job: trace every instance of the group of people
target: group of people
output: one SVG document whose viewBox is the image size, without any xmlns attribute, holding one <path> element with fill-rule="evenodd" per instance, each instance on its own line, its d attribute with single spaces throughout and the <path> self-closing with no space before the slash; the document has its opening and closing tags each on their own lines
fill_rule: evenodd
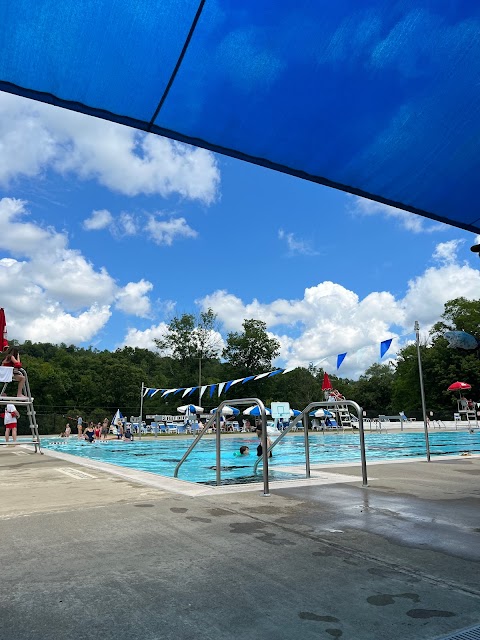
<svg viewBox="0 0 480 640">
<path fill-rule="evenodd" d="M 92 420 L 84 428 L 83 418 L 80 416 L 77 417 L 77 435 L 78 439 L 82 439 L 91 444 L 97 440 L 107 440 L 110 432 L 110 421 L 107 417 L 102 421 L 95 424 Z M 120 440 L 131 442 L 133 441 L 133 434 L 129 425 L 128 424 L 125 428 L 120 420 L 115 424 L 117 433 L 116 438 Z M 70 423 L 67 423 L 64 431 L 62 432 L 60 437 L 69 438 L 72 432 Z"/>
<path fill-rule="evenodd" d="M 110 430 L 110 421 L 108 418 L 104 418 L 103 422 L 97 422 L 96 424 L 91 420 L 84 429 L 83 417 L 79 416 L 77 418 L 77 435 L 78 439 L 82 439 L 88 442 L 93 442 L 101 439 L 106 440 Z M 60 435 L 60 437 L 69 438 L 72 434 L 70 423 L 66 423 L 65 429 Z"/>
</svg>

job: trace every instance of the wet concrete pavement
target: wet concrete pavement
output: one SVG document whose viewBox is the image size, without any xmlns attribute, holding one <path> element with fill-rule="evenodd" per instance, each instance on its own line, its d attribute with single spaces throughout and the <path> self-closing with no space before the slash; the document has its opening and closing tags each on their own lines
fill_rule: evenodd
<svg viewBox="0 0 480 640">
<path fill-rule="evenodd" d="M 0 566 L 0 640 L 87 639 L 250 639 L 285 640 L 295 638 L 390 639 L 437 638 L 480 622 L 480 581 L 478 573 L 480 554 L 480 458 L 369 466 L 369 488 L 353 483 L 273 489 L 271 497 L 263 497 L 260 490 L 200 497 L 184 496 L 123 480 L 99 470 L 86 469 L 51 457 L 4 449 L 0 451 L 0 531 L 2 542 Z M 360 475 L 353 467 L 329 468 L 334 473 Z"/>
</svg>

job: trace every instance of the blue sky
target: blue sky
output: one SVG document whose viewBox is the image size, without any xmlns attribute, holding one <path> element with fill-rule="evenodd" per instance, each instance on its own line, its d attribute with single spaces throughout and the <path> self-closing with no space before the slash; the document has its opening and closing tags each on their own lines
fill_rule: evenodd
<svg viewBox="0 0 480 640">
<path fill-rule="evenodd" d="M 10 339 L 72 343 L 109 350 L 126 344 L 151 348 L 173 315 L 213 308 L 219 319 L 219 339 L 240 328 L 244 318 L 264 319 L 270 333 L 279 339 L 283 350 L 276 364 L 286 367 L 318 362 L 334 374 L 337 353 L 349 352 L 338 374 L 355 378 L 379 358 L 379 342 L 394 337 L 391 354 L 408 339 L 415 319 L 420 320 L 423 336 L 439 317 L 447 300 L 462 295 L 472 299 L 480 297 L 480 262 L 468 249 L 477 239 L 473 234 L 282 174 L 89 117 L 0 93 L 0 288 Z"/>
</svg>

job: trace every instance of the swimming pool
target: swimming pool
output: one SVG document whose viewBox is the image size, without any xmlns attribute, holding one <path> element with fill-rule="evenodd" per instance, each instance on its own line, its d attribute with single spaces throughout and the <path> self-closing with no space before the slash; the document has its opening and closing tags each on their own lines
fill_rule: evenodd
<svg viewBox="0 0 480 640">
<path fill-rule="evenodd" d="M 137 439 L 133 444 L 112 440 L 90 444 L 72 437 L 68 439 L 42 438 L 42 447 L 91 459 L 166 476 L 173 477 L 175 466 L 192 442 L 192 438 L 172 438 L 166 437 Z M 253 468 L 258 440 L 254 435 L 246 435 L 222 439 L 222 484 L 244 483 L 260 480 L 262 475 L 253 476 Z M 401 459 L 425 456 L 425 442 L 423 433 L 367 433 L 365 435 L 367 461 Z M 360 462 L 359 433 L 344 434 L 310 434 L 310 464 Z M 270 478 L 279 480 L 305 477 L 304 434 L 292 434 L 283 439 L 273 451 L 274 456 L 270 461 Z M 215 484 L 215 439 L 203 438 L 197 445 L 180 469 L 178 478 L 198 483 Z M 480 430 L 472 434 L 467 431 L 441 432 L 430 433 L 430 448 L 432 457 L 465 452 L 480 453 Z M 250 446 L 250 456 L 241 457 L 236 454 L 242 444 Z M 298 466 L 298 474 L 280 470 L 286 466 Z"/>
</svg>

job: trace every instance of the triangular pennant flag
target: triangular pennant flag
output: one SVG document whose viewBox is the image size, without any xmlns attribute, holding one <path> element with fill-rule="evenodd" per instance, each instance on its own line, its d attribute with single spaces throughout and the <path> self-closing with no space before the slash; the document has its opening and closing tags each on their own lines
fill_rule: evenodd
<svg viewBox="0 0 480 640">
<path fill-rule="evenodd" d="M 182 397 L 185 397 L 188 393 L 192 391 L 192 387 L 188 388 L 187 387 L 182 395 Z"/>
<path fill-rule="evenodd" d="M 211 385 L 208 386 L 210 386 L 210 390 L 209 394 L 211 398 L 212 397 L 215 389 L 217 385 L 215 384 Z"/>
<path fill-rule="evenodd" d="M 248 376 L 244 378 L 242 384 L 244 384 L 249 381 L 253 380 L 256 377 L 254 376 Z"/>
<path fill-rule="evenodd" d="M 258 380 L 265 377 L 271 375 L 269 374 L 273 372 L 269 372 L 261 374 L 255 376 L 255 380 Z"/>
<path fill-rule="evenodd" d="M 227 392 L 232 385 L 233 381 L 228 381 L 225 386 L 225 393 L 227 393 Z"/>
<path fill-rule="evenodd" d="M 162 391 L 163 393 L 164 389 L 151 389 L 151 394 L 150 392 L 149 397 L 152 397 L 157 393 L 161 391 Z"/>
<path fill-rule="evenodd" d="M 192 387 L 188 395 L 189 396 L 190 396 L 199 388 L 197 387 Z"/>
<path fill-rule="evenodd" d="M 179 393 L 185 389 L 183 388 L 179 388 L 174 391 L 174 395 L 178 394 Z"/>
<path fill-rule="evenodd" d="M 283 374 L 289 373 L 290 372 L 297 368 L 298 367 L 291 367 L 289 368 L 288 368 L 284 370 L 283 369 Z"/>
<path fill-rule="evenodd" d="M 347 352 L 340 354 L 337 355 L 337 371 L 343 362 L 347 354 Z"/>
<path fill-rule="evenodd" d="M 166 397 L 171 393 L 177 390 L 175 389 L 167 389 L 162 393 L 162 397 Z"/>
<path fill-rule="evenodd" d="M 201 401 L 203 395 L 207 387 L 206 384 L 204 387 L 203 385 L 200 389 L 199 401 Z"/>
<path fill-rule="evenodd" d="M 387 339 L 389 340 L 385 340 L 380 343 L 380 358 L 382 358 L 389 349 L 393 340 L 394 339 Z"/>
<path fill-rule="evenodd" d="M 151 393 L 149 393 L 153 390 L 150 388 L 145 388 L 144 390 L 143 397 L 147 397 L 146 396 L 150 397 Z"/>
<path fill-rule="evenodd" d="M 239 378 L 241 379 L 237 379 L 232 381 L 230 386 L 232 386 L 238 383 L 243 381 L 245 379 L 243 378 Z"/>
<path fill-rule="evenodd" d="M 222 382 L 218 383 L 218 397 L 220 396 L 226 383 L 225 382 Z"/>
<path fill-rule="evenodd" d="M 279 369 L 277 370 L 276 370 L 270 373 L 269 377 L 272 377 L 278 374 L 283 373 L 284 370 L 283 369 Z"/>
</svg>

